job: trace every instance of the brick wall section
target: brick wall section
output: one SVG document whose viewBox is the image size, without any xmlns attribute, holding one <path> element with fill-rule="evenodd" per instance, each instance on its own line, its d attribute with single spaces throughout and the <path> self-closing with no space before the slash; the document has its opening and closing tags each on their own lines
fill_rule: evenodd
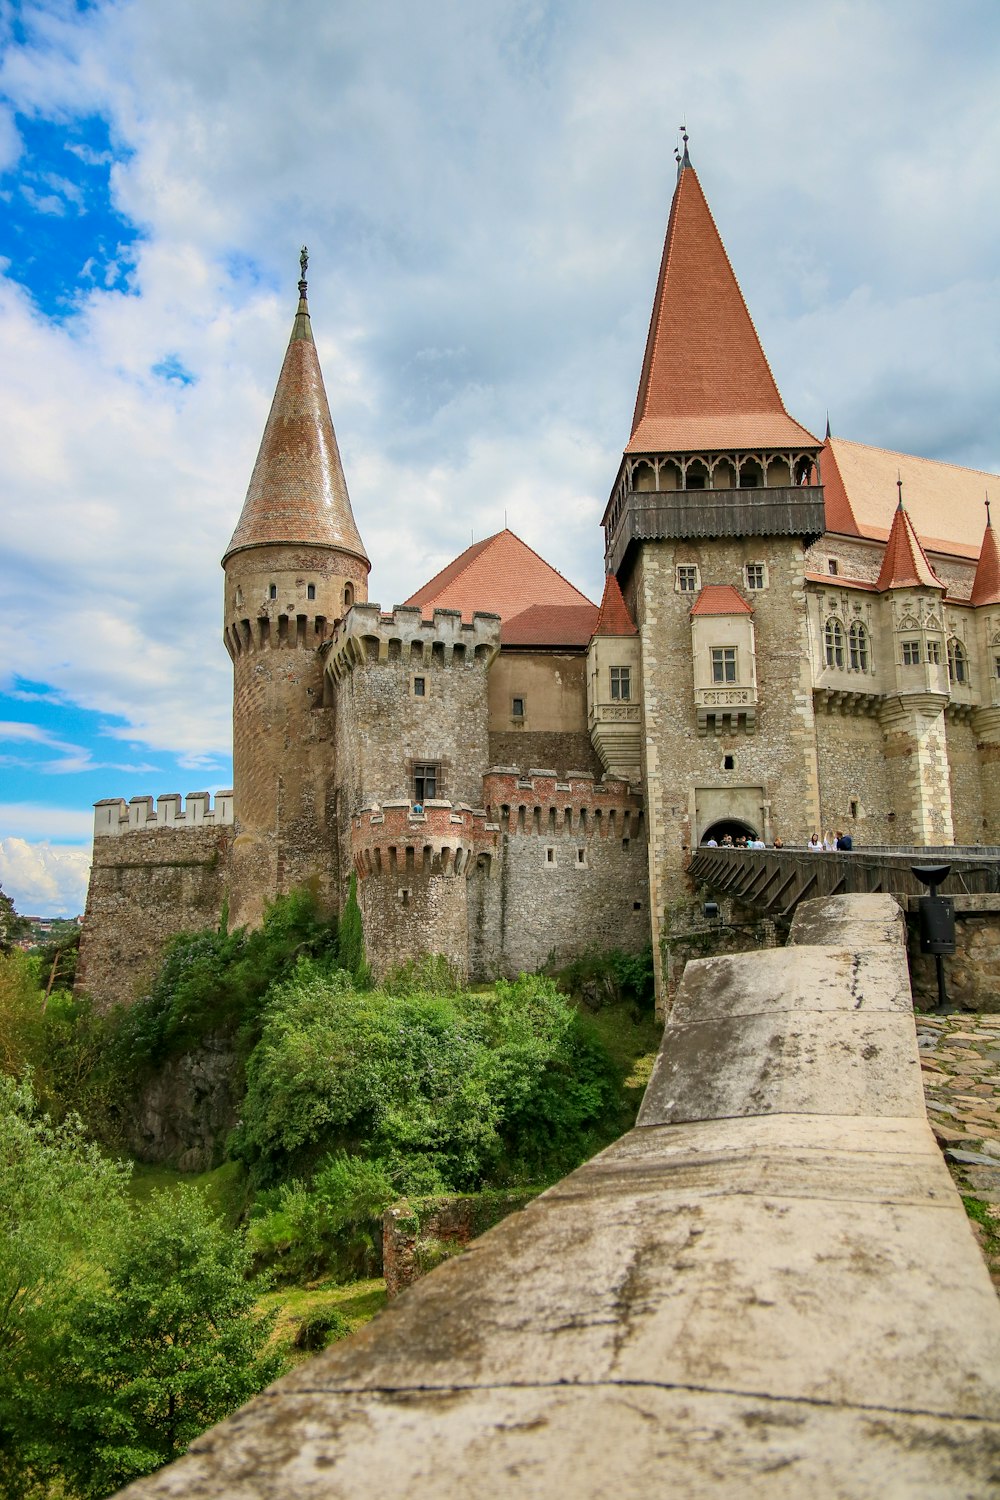
<svg viewBox="0 0 1000 1500">
<path fill-rule="evenodd" d="M 147 984 L 160 959 L 165 941 L 177 933 L 194 931 L 219 922 L 227 878 L 231 828 L 207 827 L 177 831 L 161 827 L 148 831 L 133 830 L 118 837 L 95 837 L 92 870 L 82 933 L 76 990 L 90 994 L 100 1012 L 118 1004 L 130 1004 Z"/>
</svg>

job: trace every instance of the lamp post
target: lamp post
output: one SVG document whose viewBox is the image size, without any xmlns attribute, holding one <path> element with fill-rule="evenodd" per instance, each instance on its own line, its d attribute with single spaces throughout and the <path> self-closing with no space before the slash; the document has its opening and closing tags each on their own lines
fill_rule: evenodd
<svg viewBox="0 0 1000 1500">
<path fill-rule="evenodd" d="M 938 888 L 952 872 L 949 864 L 911 866 L 913 875 L 929 889 L 929 895 L 919 897 L 919 927 L 921 952 L 935 956 L 938 993 L 938 1003 L 933 1012 L 940 1015 L 947 1014 L 947 999 L 944 974 L 943 956 L 954 954 L 956 946 L 954 903 L 952 898 L 938 895 Z"/>
</svg>

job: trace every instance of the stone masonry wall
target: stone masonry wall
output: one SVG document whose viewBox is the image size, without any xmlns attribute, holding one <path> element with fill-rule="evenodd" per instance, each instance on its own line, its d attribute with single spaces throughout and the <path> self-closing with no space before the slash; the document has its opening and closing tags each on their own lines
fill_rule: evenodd
<svg viewBox="0 0 1000 1500">
<path fill-rule="evenodd" d="M 1000 896 L 974 896 L 956 896 L 956 953 L 944 958 L 945 987 L 949 1002 L 961 1009 L 972 1011 L 1000 1012 Z M 938 1003 L 937 974 L 934 957 L 920 952 L 919 927 L 916 915 L 918 898 L 910 898 L 910 917 L 907 924 L 910 980 L 917 1009 L 933 1009 Z"/>
<path fill-rule="evenodd" d="M 587 771 L 599 778 L 603 769 L 585 726 L 577 731 L 494 731 L 489 734 L 489 761 L 491 765 L 515 766 L 525 772 L 532 766 L 553 767 L 562 777 L 573 771 Z"/>
<path fill-rule="evenodd" d="M 990 831 L 984 821 L 984 809 L 982 773 L 976 735 L 971 718 L 968 714 L 947 713 L 946 718 L 947 752 L 949 769 L 952 818 L 955 844 L 967 845 L 991 841 Z"/>
<path fill-rule="evenodd" d="M 822 825 L 815 831 L 840 830 L 850 833 L 858 847 L 868 844 L 890 844 L 900 841 L 895 831 L 894 805 L 889 766 L 883 755 L 883 736 L 877 717 L 860 713 L 828 711 L 817 705 L 816 730 L 820 782 Z M 856 816 L 851 815 L 852 802 L 857 804 Z"/>
<path fill-rule="evenodd" d="M 195 931 L 219 921 L 227 883 L 231 828 L 208 825 L 202 828 L 133 830 L 118 837 L 95 837 L 91 878 L 83 925 L 76 990 L 89 993 L 100 1011 L 133 1002 L 153 973 L 167 939 L 178 933 Z"/>
</svg>

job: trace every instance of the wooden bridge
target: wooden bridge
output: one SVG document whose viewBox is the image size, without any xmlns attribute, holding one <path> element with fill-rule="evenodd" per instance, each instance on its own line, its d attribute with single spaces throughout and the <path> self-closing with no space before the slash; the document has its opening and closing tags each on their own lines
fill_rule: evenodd
<svg viewBox="0 0 1000 1500">
<path fill-rule="evenodd" d="M 913 865 L 949 864 L 952 872 L 940 888 L 942 894 L 959 897 L 1000 893 L 1000 846 L 895 848 L 877 847 L 848 852 L 814 852 L 799 848 L 755 850 L 723 847 L 697 849 L 689 862 L 688 873 L 692 879 L 765 915 L 788 918 L 801 900 L 843 894 L 889 894 L 899 898 L 905 910 L 908 897 L 928 894 L 927 888 L 913 873 Z"/>
</svg>

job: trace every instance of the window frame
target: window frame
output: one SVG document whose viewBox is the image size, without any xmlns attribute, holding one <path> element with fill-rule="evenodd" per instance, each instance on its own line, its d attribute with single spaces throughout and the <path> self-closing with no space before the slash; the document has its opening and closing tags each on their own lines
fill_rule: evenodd
<svg viewBox="0 0 1000 1500">
<path fill-rule="evenodd" d="M 712 686 L 729 686 L 737 683 L 739 679 L 738 668 L 739 662 L 737 645 L 731 646 L 717 646 L 709 648 Z"/>
<path fill-rule="evenodd" d="M 609 669 L 609 689 L 611 701 L 627 703 L 632 701 L 631 694 L 631 668 L 627 665 L 611 665 Z"/>
<path fill-rule="evenodd" d="M 906 666 L 921 666 L 920 638 L 908 637 L 901 641 L 901 665 Z"/>
<path fill-rule="evenodd" d="M 412 769 L 413 803 L 423 806 L 430 801 L 439 800 L 443 789 L 442 767 L 440 762 L 414 762 Z M 428 792 L 428 783 L 431 784 Z"/>
<path fill-rule="evenodd" d="M 744 583 L 748 592 L 759 592 L 765 590 L 768 585 L 767 568 L 763 561 L 744 563 Z M 754 577 L 759 577 L 759 582 L 752 581 Z"/>
<path fill-rule="evenodd" d="M 825 664 L 827 668 L 840 670 L 844 669 L 846 660 L 844 630 L 841 621 L 834 616 L 828 616 L 824 626 L 824 644 Z"/>
<path fill-rule="evenodd" d="M 697 564 L 677 564 L 675 568 L 675 592 L 686 594 L 697 594 L 700 590 L 700 570 Z"/>
<path fill-rule="evenodd" d="M 970 684 L 969 655 L 963 642 L 957 636 L 953 636 L 948 639 L 947 650 L 949 684 L 967 688 Z"/>
<path fill-rule="evenodd" d="M 848 658 L 850 670 L 866 673 L 870 670 L 871 657 L 869 631 L 863 621 L 856 620 L 851 623 L 848 633 Z"/>
</svg>

